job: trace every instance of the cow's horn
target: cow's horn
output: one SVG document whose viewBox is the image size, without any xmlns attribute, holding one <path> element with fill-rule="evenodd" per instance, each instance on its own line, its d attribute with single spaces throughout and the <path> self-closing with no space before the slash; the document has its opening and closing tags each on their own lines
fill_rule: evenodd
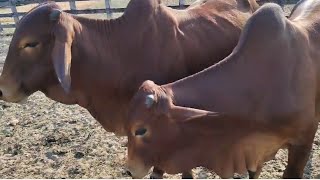
<svg viewBox="0 0 320 180">
<path fill-rule="evenodd" d="M 153 94 L 148 94 L 150 95 L 147 95 L 145 100 L 145 104 L 147 107 L 148 108 L 149 108 L 154 104 L 155 100 L 155 98 Z"/>
<path fill-rule="evenodd" d="M 50 20 L 53 21 L 57 21 L 59 19 L 62 12 L 61 10 L 57 9 L 53 9 L 50 15 Z"/>
</svg>

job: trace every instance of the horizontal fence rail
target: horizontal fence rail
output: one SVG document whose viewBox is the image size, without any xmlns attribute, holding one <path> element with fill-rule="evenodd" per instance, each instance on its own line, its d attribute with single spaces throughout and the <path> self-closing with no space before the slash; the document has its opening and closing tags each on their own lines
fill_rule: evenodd
<svg viewBox="0 0 320 180">
<path fill-rule="evenodd" d="M 36 4 L 39 3 L 47 2 L 49 0 L 10 0 L 2 2 L 1 0 L 0 1 L 0 8 L 9 8 L 11 9 L 11 13 L 6 13 L 0 14 L 0 21 L 2 17 L 3 18 L 13 18 L 14 20 L 14 24 L 5 24 L 0 22 L 0 33 L 5 28 L 15 28 L 18 21 L 19 21 L 20 17 L 26 14 L 28 12 L 18 12 L 16 7 L 20 5 Z M 111 5 L 111 0 L 105 0 L 105 8 L 101 9 L 83 9 L 79 10 L 76 6 L 76 2 L 81 1 L 89 1 L 94 2 L 94 0 L 55 0 L 55 2 L 69 2 L 70 8 L 70 10 L 63 10 L 66 12 L 74 14 L 95 14 L 99 13 L 103 14 L 106 13 L 108 18 L 112 18 L 112 14 L 115 13 L 123 13 L 125 10 L 125 8 L 112 8 Z M 183 9 L 189 6 L 185 4 L 185 0 L 177 0 L 179 1 L 179 5 L 173 6 L 169 6 L 175 9 Z"/>
<path fill-rule="evenodd" d="M 17 6 L 24 5 L 33 4 L 37 4 L 49 1 L 47 0 L 0 0 L 0 8 L 9 8 L 11 9 L 11 13 L 0 13 L 0 32 L 4 30 L 4 28 L 15 28 L 21 16 L 25 15 L 28 12 L 18 12 L 17 10 Z M 111 0 L 109 0 L 104 0 L 104 2 L 105 8 L 93 9 L 77 9 L 76 4 L 76 2 L 84 1 L 91 2 L 96 2 L 96 0 L 55 0 L 55 2 L 69 2 L 70 9 L 68 10 L 63 10 L 66 12 L 73 14 L 106 14 L 108 18 L 112 18 L 113 13 L 123 13 L 125 10 L 125 8 L 112 8 L 111 5 Z M 183 9 L 188 7 L 189 5 L 186 4 L 185 0 L 177 0 L 178 4 L 179 5 L 169 6 L 175 9 Z M 1 18 L 13 18 L 14 24 L 8 24 L 2 23 Z M 273 0 L 274 1 L 278 1 L 282 3 L 289 4 L 295 3 L 299 0 Z M 267 2 L 272 0 L 257 0 L 257 2 L 261 2 L 262 1 Z M 118 1 L 116 0 L 112 0 L 113 1 Z"/>
</svg>

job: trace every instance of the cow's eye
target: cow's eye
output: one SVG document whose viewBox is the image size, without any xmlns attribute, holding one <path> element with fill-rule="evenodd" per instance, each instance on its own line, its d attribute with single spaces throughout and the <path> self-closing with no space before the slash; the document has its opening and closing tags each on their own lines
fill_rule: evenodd
<svg viewBox="0 0 320 180">
<path fill-rule="evenodd" d="M 147 130 L 146 128 L 140 128 L 135 131 L 135 136 L 142 136 L 146 134 Z"/>
<path fill-rule="evenodd" d="M 30 42 L 32 43 L 27 43 L 25 44 L 25 48 L 36 48 L 34 47 L 38 46 L 39 43 L 37 42 Z"/>
</svg>

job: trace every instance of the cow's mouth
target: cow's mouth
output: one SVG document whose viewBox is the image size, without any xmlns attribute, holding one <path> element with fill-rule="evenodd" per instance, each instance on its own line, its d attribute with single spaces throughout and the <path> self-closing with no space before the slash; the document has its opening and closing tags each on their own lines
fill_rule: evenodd
<svg viewBox="0 0 320 180">
<path fill-rule="evenodd" d="M 136 161 L 134 162 L 129 160 L 127 166 L 129 173 L 130 171 L 130 176 L 135 179 L 141 179 L 146 176 L 149 172 L 151 168 L 151 166 L 147 166 L 143 163 L 139 162 L 141 161 Z"/>
<path fill-rule="evenodd" d="M 17 103 L 22 103 L 26 101 L 28 97 L 31 93 L 30 92 L 23 83 L 19 83 L 21 84 L 17 87 L 19 88 L 13 88 L 7 87 L 2 85 L 0 91 L 0 99 L 8 102 Z"/>
<path fill-rule="evenodd" d="M 16 103 L 21 103 L 25 101 L 28 97 L 28 96 L 22 93 L 20 93 L 18 94 L 13 95 L 15 96 L 11 95 L 13 96 L 8 96 L 2 97 L 2 100 L 9 102 Z"/>
</svg>

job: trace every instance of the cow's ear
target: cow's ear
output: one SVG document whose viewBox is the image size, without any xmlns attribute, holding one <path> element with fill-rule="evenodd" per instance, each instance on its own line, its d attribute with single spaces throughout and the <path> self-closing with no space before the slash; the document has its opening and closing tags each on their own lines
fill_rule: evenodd
<svg viewBox="0 0 320 180">
<path fill-rule="evenodd" d="M 71 47 L 73 40 L 74 34 L 74 30 L 69 16 L 64 13 L 61 10 L 55 9 L 51 12 L 50 16 L 50 20 L 53 24 L 53 28 L 52 31 L 54 38 L 54 45 L 52 51 L 52 58 L 55 71 L 58 79 L 62 87 L 67 94 L 70 90 L 71 84 L 71 74 L 70 76 L 71 61 L 72 57 L 71 56 Z"/>
<path fill-rule="evenodd" d="M 218 116 L 219 116 L 219 113 L 208 111 L 197 109 L 184 107 L 178 106 L 173 105 L 170 109 L 170 113 L 169 113 L 171 118 L 175 120 L 173 121 L 180 122 L 186 122 L 201 118 L 211 116 L 211 117 Z"/>
</svg>

